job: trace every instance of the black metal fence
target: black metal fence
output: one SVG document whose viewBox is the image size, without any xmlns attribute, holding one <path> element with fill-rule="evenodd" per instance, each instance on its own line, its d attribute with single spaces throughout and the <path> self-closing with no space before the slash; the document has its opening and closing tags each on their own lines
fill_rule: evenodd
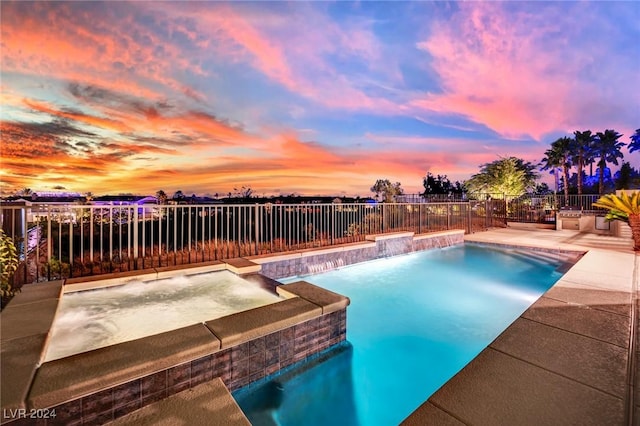
<svg viewBox="0 0 640 426">
<path fill-rule="evenodd" d="M 551 225 L 556 223 L 556 214 L 564 209 L 578 210 L 597 214 L 604 213 L 603 209 L 596 208 L 592 205 L 600 196 L 596 194 L 575 195 L 571 193 L 567 198 L 562 194 L 528 194 L 517 196 L 499 193 L 474 193 L 461 195 L 444 195 L 440 194 L 425 196 L 418 194 L 411 194 L 400 196 L 400 200 L 407 202 L 420 203 L 445 202 L 466 202 L 491 201 L 493 210 L 492 214 L 497 218 L 502 218 L 505 222 L 538 223 Z"/>
</svg>

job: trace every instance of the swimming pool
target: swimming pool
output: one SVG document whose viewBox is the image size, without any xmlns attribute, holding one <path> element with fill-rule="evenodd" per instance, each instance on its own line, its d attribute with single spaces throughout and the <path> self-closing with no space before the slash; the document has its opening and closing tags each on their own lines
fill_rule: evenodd
<svg viewBox="0 0 640 426">
<path fill-rule="evenodd" d="M 99 348 L 152 335 L 211 320 L 234 313 L 281 301 L 280 297 L 228 271 L 219 271 L 192 275 L 181 275 L 171 278 L 148 281 L 134 281 L 118 286 L 66 293 L 62 296 L 51 331 L 51 339 L 44 359 L 48 361 Z"/>
<path fill-rule="evenodd" d="M 397 425 L 470 361 L 562 276 L 557 270 L 561 262 L 536 253 L 468 244 L 453 247 L 376 260 L 317 275 L 301 277 L 307 281 L 349 297 L 351 301 L 347 317 L 347 346 L 343 345 L 309 363 L 302 364 L 234 392 L 234 396 L 252 424 L 309 425 L 327 424 L 328 417 L 346 425 Z M 283 281 L 297 281 L 300 277 Z"/>
</svg>

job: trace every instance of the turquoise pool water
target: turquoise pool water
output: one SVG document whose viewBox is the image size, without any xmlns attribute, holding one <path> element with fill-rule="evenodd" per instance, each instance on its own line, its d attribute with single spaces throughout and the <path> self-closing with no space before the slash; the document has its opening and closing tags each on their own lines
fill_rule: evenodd
<svg viewBox="0 0 640 426">
<path fill-rule="evenodd" d="M 534 253 L 467 244 L 453 247 L 376 260 L 320 274 L 283 280 L 288 283 L 302 279 L 349 297 L 352 301 L 347 310 L 347 342 L 311 360 L 234 392 L 234 397 L 253 425 L 397 425 L 441 386 L 468 363 L 563 275 L 555 270 L 560 263 Z"/>
</svg>

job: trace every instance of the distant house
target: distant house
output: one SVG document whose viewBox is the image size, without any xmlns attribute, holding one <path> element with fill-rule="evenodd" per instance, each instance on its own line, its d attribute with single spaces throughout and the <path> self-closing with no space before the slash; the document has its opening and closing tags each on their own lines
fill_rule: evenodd
<svg viewBox="0 0 640 426">
<path fill-rule="evenodd" d="M 24 209 L 19 208 L 25 206 L 30 206 L 32 202 L 21 198 L 16 198 L 9 201 L 3 201 L 0 217 L 0 224 L 3 231 L 10 236 L 23 237 L 23 228 L 27 222 L 27 218 L 25 217 L 23 212 L 28 211 Z"/>
<path fill-rule="evenodd" d="M 31 193 L 30 197 L 16 196 L 5 197 L 2 201 L 2 212 L 0 219 L 4 231 L 16 238 L 23 238 L 29 224 L 37 223 L 40 217 L 46 217 L 51 209 L 58 209 L 58 213 L 60 215 L 59 209 L 63 209 L 70 204 L 74 204 L 85 199 L 81 194 L 74 192 L 50 191 L 39 191 Z M 66 210 L 63 215 L 66 221 L 75 221 L 75 213 Z"/>
<path fill-rule="evenodd" d="M 49 202 L 66 203 L 73 202 L 86 198 L 78 192 L 52 191 L 34 191 L 31 195 L 31 200 L 35 202 Z"/>
<path fill-rule="evenodd" d="M 157 213 L 157 198 L 154 196 L 132 195 L 107 195 L 93 198 L 89 204 L 93 206 L 139 206 L 137 209 L 137 214 L 144 218 L 153 218 Z"/>
<path fill-rule="evenodd" d="M 193 205 L 210 204 L 224 204 L 224 201 L 205 196 L 199 197 L 194 194 L 190 197 L 173 198 L 167 199 L 167 204 L 174 205 L 182 205 L 189 204 Z"/>
<path fill-rule="evenodd" d="M 130 195 L 105 195 L 107 196 L 94 197 L 90 204 L 95 205 L 134 205 L 157 204 L 157 198 L 154 196 Z"/>
</svg>

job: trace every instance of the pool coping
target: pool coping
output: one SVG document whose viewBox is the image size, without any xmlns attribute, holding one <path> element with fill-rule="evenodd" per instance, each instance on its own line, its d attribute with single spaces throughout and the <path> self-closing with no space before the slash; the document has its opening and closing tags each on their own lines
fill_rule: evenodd
<svg viewBox="0 0 640 426">
<path fill-rule="evenodd" d="M 209 261 L 196 264 L 170 266 L 144 269 L 142 270 L 121 272 L 84 277 L 70 278 L 64 280 L 63 293 L 88 290 L 123 285 L 133 281 L 147 281 L 170 278 L 180 275 L 189 275 L 227 270 L 238 275 L 243 275 L 253 273 L 260 270 L 260 266 L 243 258 L 235 258 L 222 261 Z"/>
<path fill-rule="evenodd" d="M 574 242 L 588 239 L 579 233 L 564 231 L 502 229 L 465 236 L 465 241 L 503 247 L 532 249 L 550 252 L 583 251 L 585 255 L 529 308 L 476 357 L 403 421 L 402 425 L 549 424 L 612 424 L 629 425 L 640 418 L 640 378 L 636 371 L 640 354 L 636 341 L 640 327 L 638 323 L 638 257 L 626 242 L 607 237 L 582 245 Z M 602 249 L 609 246 L 620 246 L 618 250 Z"/>
</svg>

